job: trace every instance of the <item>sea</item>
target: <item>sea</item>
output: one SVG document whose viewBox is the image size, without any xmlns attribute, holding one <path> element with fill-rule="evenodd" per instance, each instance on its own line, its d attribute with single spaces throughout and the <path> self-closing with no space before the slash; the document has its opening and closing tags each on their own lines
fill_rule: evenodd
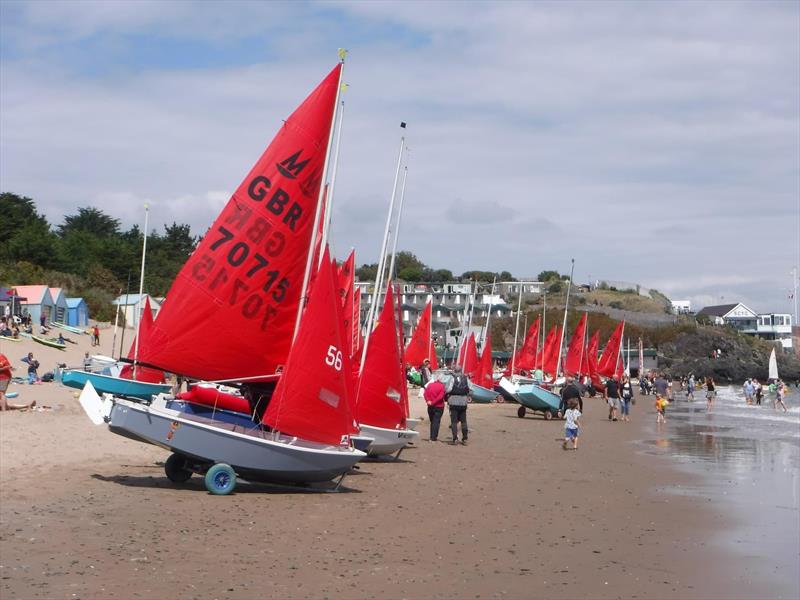
<svg viewBox="0 0 800 600">
<path fill-rule="evenodd" d="M 712 410 L 707 410 L 705 392 L 699 391 L 691 403 L 684 392 L 676 392 L 675 401 L 668 406 L 666 424 L 656 425 L 651 396 L 642 398 L 645 410 L 639 410 L 640 418 L 652 419 L 652 424 L 646 424 L 647 438 L 639 441 L 642 452 L 658 455 L 671 462 L 675 468 L 695 474 L 696 485 L 667 489 L 668 493 L 692 496 L 703 502 L 713 501 L 716 507 L 731 517 L 732 526 L 720 532 L 711 543 L 718 548 L 744 559 L 752 577 L 766 583 L 764 588 L 770 598 L 800 598 L 800 391 L 793 386 L 786 400 L 788 412 L 773 407 L 774 394 L 766 393 L 761 405 L 747 405 L 741 386 L 719 386 Z"/>
</svg>

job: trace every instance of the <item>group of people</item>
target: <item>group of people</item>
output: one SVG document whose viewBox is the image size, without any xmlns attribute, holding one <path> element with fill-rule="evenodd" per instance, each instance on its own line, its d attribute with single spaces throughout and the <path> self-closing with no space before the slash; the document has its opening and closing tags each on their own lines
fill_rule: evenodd
<svg viewBox="0 0 800 600">
<path fill-rule="evenodd" d="M 761 405 L 764 394 L 764 386 L 758 379 L 752 378 L 748 378 L 743 385 L 743 394 L 747 405 Z M 787 385 L 780 379 L 772 379 L 768 385 L 768 390 L 773 398 L 773 408 L 777 410 L 779 406 L 786 412 L 788 411 L 787 407 L 784 401 L 787 393 Z"/>
<path fill-rule="evenodd" d="M 26 405 L 16 406 L 9 405 L 6 395 L 9 385 L 12 379 L 15 368 L 4 354 L 0 353 L 0 411 L 5 411 L 14 408 L 28 408 L 33 406 L 35 402 L 30 403 Z M 39 362 L 34 358 L 33 353 L 28 353 L 28 355 L 20 360 L 27 365 L 28 381 L 29 384 L 35 383 L 38 379 L 38 374 Z"/>
<path fill-rule="evenodd" d="M 440 426 L 446 403 L 448 405 L 451 423 L 451 445 L 459 444 L 458 430 L 460 425 L 462 445 L 467 445 L 468 438 L 467 410 L 469 399 L 469 381 L 459 365 L 454 367 L 452 376 L 444 374 L 434 377 L 430 367 L 430 361 L 426 359 L 420 369 L 421 379 L 423 390 L 423 396 L 426 402 L 430 425 L 430 442 L 438 441 Z"/>
</svg>

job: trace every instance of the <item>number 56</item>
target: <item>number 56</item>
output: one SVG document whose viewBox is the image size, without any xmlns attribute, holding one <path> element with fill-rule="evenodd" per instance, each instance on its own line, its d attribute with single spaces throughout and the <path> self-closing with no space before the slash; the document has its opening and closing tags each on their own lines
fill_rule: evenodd
<svg viewBox="0 0 800 600">
<path fill-rule="evenodd" d="M 334 345 L 330 345 L 328 349 L 326 357 L 325 362 L 328 366 L 332 366 L 336 371 L 341 371 L 342 365 L 342 352 L 337 349 Z"/>
</svg>

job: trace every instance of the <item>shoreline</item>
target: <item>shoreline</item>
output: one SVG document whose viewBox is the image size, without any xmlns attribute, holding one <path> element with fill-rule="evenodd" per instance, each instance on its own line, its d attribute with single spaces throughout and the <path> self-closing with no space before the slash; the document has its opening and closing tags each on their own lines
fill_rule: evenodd
<svg viewBox="0 0 800 600">
<path fill-rule="evenodd" d="M 183 486 L 172 485 L 163 474 L 164 450 L 125 439 L 88 423 L 70 389 L 50 384 L 35 387 L 55 409 L 49 412 L 3 413 L 0 422 L 0 593 L 22 598 L 75 597 L 135 598 L 156 596 L 242 598 L 261 593 L 291 597 L 468 597 L 709 598 L 789 597 L 769 573 L 717 539 L 740 525 L 734 513 L 673 491 L 705 486 L 708 480 L 643 451 L 654 416 L 646 396 L 634 408 L 632 424 L 609 423 L 601 400 L 585 399 L 585 427 L 578 452 L 561 450 L 562 422 L 516 417 L 516 405 L 470 405 L 470 446 L 464 447 L 428 442 L 428 421 L 419 424 L 423 439 L 396 462 L 367 462 L 345 481 L 346 493 L 316 494 L 241 483 L 234 495 L 222 498 L 207 494 L 197 476 Z M 425 415 L 424 405 L 411 390 L 412 415 Z"/>
</svg>

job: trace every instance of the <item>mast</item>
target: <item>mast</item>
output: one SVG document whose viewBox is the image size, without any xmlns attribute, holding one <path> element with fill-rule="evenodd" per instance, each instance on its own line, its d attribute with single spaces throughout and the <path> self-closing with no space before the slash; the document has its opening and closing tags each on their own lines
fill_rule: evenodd
<svg viewBox="0 0 800 600">
<path fill-rule="evenodd" d="M 798 321 L 798 268 L 794 266 L 792 270 L 793 280 L 793 292 L 792 296 L 794 305 L 794 317 L 793 326 L 800 326 L 800 321 Z"/>
<path fill-rule="evenodd" d="M 119 313 L 119 304 L 117 304 L 116 307 L 115 315 L 114 332 L 112 340 L 112 346 L 111 355 L 113 359 L 114 350 L 116 345 L 116 338 L 118 329 Z M 118 297 L 122 296 L 122 289 L 120 287 Z"/>
<path fill-rule="evenodd" d="M 515 356 L 517 347 L 518 333 L 518 329 L 521 309 L 522 293 L 523 285 L 521 281 L 519 286 L 518 303 L 518 307 L 515 326 L 514 342 L 512 350 L 512 356 L 511 375 L 513 378 L 515 363 Z"/>
<path fill-rule="evenodd" d="M 325 159 L 320 184 L 320 188 L 316 204 L 305 269 L 299 299 L 299 303 L 293 337 L 293 341 L 297 335 L 301 321 L 310 278 L 313 260 L 317 226 L 319 222 L 322 202 L 325 192 L 332 149 L 331 144 L 334 135 L 337 111 L 339 104 L 342 88 L 342 78 L 344 70 L 346 50 L 340 48 L 338 53 L 341 65 L 334 104 L 334 109 L 327 143 Z M 321 255 L 325 249 L 321 247 Z"/>
<path fill-rule="evenodd" d="M 628 336 L 627 343 L 627 360 L 626 373 L 630 378 L 630 339 Z"/>
<path fill-rule="evenodd" d="M 341 142 L 341 136 L 343 127 L 343 123 L 345 103 L 343 99 L 338 105 L 339 109 L 338 128 L 336 134 L 336 138 L 333 155 L 333 163 L 331 179 L 326 199 L 322 235 L 320 248 L 325 248 L 328 241 L 334 195 L 337 177 L 339 161 L 339 153 Z M 342 94 L 347 88 L 347 84 L 340 84 Z M 320 251 L 319 264 L 321 264 L 324 255 Z M 340 57 L 342 51 L 340 48 Z"/>
<path fill-rule="evenodd" d="M 139 301 L 141 304 L 142 300 L 145 269 L 145 265 L 147 238 L 148 227 L 149 205 L 145 202 L 145 218 L 142 257 L 140 272 Z M 132 379 L 136 380 L 136 373 L 140 340 L 140 328 L 142 317 L 137 309 L 135 313 L 137 316 L 137 334 L 135 340 L 134 362 Z"/>
<path fill-rule="evenodd" d="M 482 336 L 482 343 L 481 341 L 482 350 L 485 346 L 486 338 L 491 335 L 490 330 L 490 324 L 492 308 L 492 299 L 494 295 L 495 288 L 496 282 L 496 275 L 493 280 L 489 302 L 489 306 L 487 316 L 485 323 L 485 329 Z"/>
<path fill-rule="evenodd" d="M 130 290 L 130 284 L 131 274 L 129 269 L 128 275 L 126 291 L 125 300 L 125 306 L 128 306 Z M 118 356 L 121 358 L 122 353 L 122 349 L 124 342 L 125 331 L 125 327 L 123 327 L 121 335 L 120 347 Z M 113 347 L 112 349 L 112 356 L 113 354 Z"/>
<path fill-rule="evenodd" d="M 392 232 L 394 237 L 390 264 L 387 278 L 387 282 L 393 280 L 398 239 L 403 207 L 408 167 L 406 163 L 403 168 L 403 175 L 397 216 L 394 231 Z"/>
<path fill-rule="evenodd" d="M 584 350 L 586 347 L 586 343 L 588 335 L 588 312 L 585 312 L 584 315 L 586 319 L 584 328 L 582 344 L 581 345 L 581 350 L 579 364 L 579 371 L 578 375 L 579 379 L 579 382 L 582 381 L 583 375 L 587 375 L 580 372 L 583 364 L 582 361 Z"/>
<path fill-rule="evenodd" d="M 569 302 L 569 297 L 574 270 L 574 257 L 571 261 L 571 265 L 570 278 L 568 282 L 568 288 L 566 297 L 563 321 L 561 336 L 560 338 L 557 365 L 554 380 L 557 379 L 561 367 L 562 359 L 561 353 L 562 353 L 564 339 L 566 331 L 566 325 Z"/>
<path fill-rule="evenodd" d="M 361 361 L 362 369 L 366 356 L 367 350 L 369 343 L 369 337 L 373 327 L 373 322 L 377 307 L 385 262 L 388 239 L 397 187 L 405 144 L 405 137 L 401 136 L 396 169 L 384 233 L 379 260 L 379 265 L 376 274 L 375 284 L 365 327 L 365 339 Z M 401 129 L 406 127 L 405 122 L 401 122 Z"/>
<path fill-rule="evenodd" d="M 545 288 L 543 295 L 542 325 L 541 334 L 542 342 L 541 346 L 542 350 L 542 363 L 541 368 L 543 374 L 543 366 L 544 357 L 543 352 L 544 348 L 544 344 L 546 340 L 546 300 L 547 292 Z M 534 371 L 537 370 L 539 365 L 536 364 L 536 360 L 534 360 Z M 538 338 L 537 341 L 537 357 L 539 354 L 539 349 Z"/>
</svg>

